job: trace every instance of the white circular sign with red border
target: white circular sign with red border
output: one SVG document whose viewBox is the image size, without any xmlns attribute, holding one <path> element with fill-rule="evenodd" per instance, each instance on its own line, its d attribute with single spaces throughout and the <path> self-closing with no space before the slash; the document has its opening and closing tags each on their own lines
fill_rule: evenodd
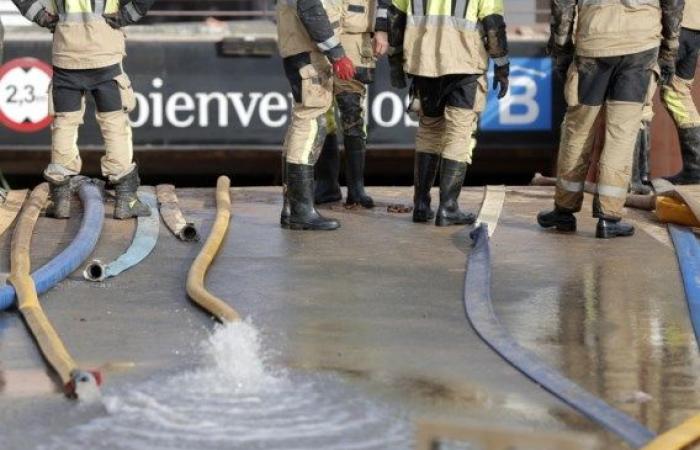
<svg viewBox="0 0 700 450">
<path fill-rule="evenodd" d="M 0 123 L 14 131 L 25 133 L 32 133 L 37 132 L 45 128 L 51 123 L 52 119 L 49 115 L 48 100 L 48 91 L 52 76 L 52 67 L 42 61 L 34 58 L 26 57 L 12 60 L 0 67 Z"/>
</svg>

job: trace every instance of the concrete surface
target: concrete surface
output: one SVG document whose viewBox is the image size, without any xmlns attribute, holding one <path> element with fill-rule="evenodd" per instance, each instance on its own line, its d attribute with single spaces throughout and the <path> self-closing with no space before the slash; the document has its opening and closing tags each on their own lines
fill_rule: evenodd
<svg viewBox="0 0 700 450">
<path fill-rule="evenodd" d="M 622 443 L 550 396 L 503 362 L 473 333 L 464 317 L 462 295 L 469 227 L 441 228 L 411 223 L 410 215 L 387 213 L 387 203 L 411 203 L 412 191 L 406 188 L 370 188 L 380 206 L 371 211 L 348 210 L 338 203 L 323 210 L 343 223 L 339 232 L 290 232 L 279 228 L 280 188 L 233 188 L 233 213 L 229 236 L 208 277 L 207 286 L 257 325 L 274 364 L 299 373 L 329 373 L 380 402 L 402 410 L 413 420 L 484 422 L 535 431 L 575 431 L 594 436 L 605 450 L 626 448 Z M 509 188 L 499 227 L 493 238 L 493 298 L 498 316 L 517 340 L 569 377 L 654 430 L 667 430 L 700 410 L 700 359 L 687 315 L 684 294 L 674 253 L 664 232 L 647 213 L 631 211 L 629 217 L 642 227 L 633 238 L 604 241 L 594 239 L 595 222 L 590 217 L 590 201 L 579 218 L 579 234 L 561 235 L 541 230 L 534 224 L 535 213 L 552 205 L 549 188 Z M 213 322 L 187 300 L 184 289 L 185 275 L 201 244 L 178 242 L 163 225 L 157 249 L 138 267 L 104 283 L 87 283 L 78 272 L 40 299 L 75 358 L 87 367 L 102 367 L 107 376 L 106 390 L 192 367 Z M 7 450 L 35 448 L 59 431 L 88 421 L 94 411 L 63 399 L 16 311 L 0 313 L 0 447 Z M 32 261 L 37 268 L 67 245 L 77 228 L 79 217 L 67 222 L 40 218 L 33 245 Z M 177 190 L 185 215 L 207 235 L 214 216 L 213 189 Z M 135 223 L 108 220 L 94 257 L 109 261 L 125 250 Z M 469 188 L 462 194 L 463 207 L 477 212 L 483 190 Z M 0 271 L 9 271 L 10 232 L 0 239 Z"/>
</svg>

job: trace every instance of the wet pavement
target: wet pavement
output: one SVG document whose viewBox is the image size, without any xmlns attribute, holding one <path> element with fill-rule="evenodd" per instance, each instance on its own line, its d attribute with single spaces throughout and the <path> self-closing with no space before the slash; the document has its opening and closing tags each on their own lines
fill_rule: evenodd
<svg viewBox="0 0 700 450">
<path fill-rule="evenodd" d="M 415 420 L 456 423 L 484 423 L 534 432 L 579 432 L 598 440 L 600 449 L 628 448 L 503 363 L 471 330 L 464 316 L 462 296 L 469 227 L 442 228 L 411 223 L 410 214 L 387 213 L 388 203 L 410 203 L 412 192 L 406 188 L 370 188 L 380 205 L 372 211 L 346 209 L 339 203 L 323 210 L 343 223 L 338 232 L 316 233 L 286 231 L 279 228 L 279 188 L 233 188 L 233 214 L 229 235 L 207 278 L 208 288 L 233 306 L 259 330 L 262 356 L 227 362 L 264 361 L 260 372 L 200 378 L 202 371 L 215 371 L 201 344 L 209 339 L 211 349 L 213 321 L 189 302 L 184 292 L 185 275 L 201 244 L 179 242 L 162 226 L 158 247 L 140 266 L 104 283 L 87 283 L 78 272 L 40 299 L 73 356 L 87 368 L 102 367 L 106 375 L 106 407 L 76 405 L 62 397 L 16 312 L 0 313 L 0 449 L 55 448 L 158 448 L 151 440 L 185 433 L 190 422 L 219 429 L 242 420 L 240 409 L 254 398 L 256 419 L 211 441 L 203 434 L 186 444 L 203 448 L 280 448 L 279 429 L 287 430 L 291 448 L 409 448 Z M 673 249 L 665 233 L 646 212 L 630 211 L 629 215 L 641 228 L 635 237 L 608 241 L 596 240 L 589 208 L 579 215 L 579 234 L 561 235 L 541 230 L 533 223 L 536 212 L 551 206 L 551 190 L 544 188 L 509 188 L 498 229 L 493 237 L 493 300 L 498 316 L 517 341 L 582 386 L 656 431 L 667 430 L 700 411 L 700 393 L 696 382 L 700 364 Z M 79 219 L 63 222 L 41 218 L 31 247 L 33 266 L 38 267 L 66 246 L 77 229 Z M 185 214 L 206 236 L 214 217 L 214 190 L 177 190 Z M 125 251 L 135 223 L 108 220 L 94 257 L 108 261 Z M 469 189 L 462 194 L 463 208 L 477 211 L 482 198 L 482 189 Z M 10 232 L 0 239 L 0 272 L 9 270 Z M 261 379 L 271 374 L 289 384 L 241 393 L 237 386 L 267 386 Z M 218 384 L 204 391 L 188 382 Z M 139 425 L 164 434 L 139 434 Z M 325 436 L 304 434 L 312 429 L 329 431 Z M 233 345 L 224 355 L 251 348 Z M 113 430 L 132 430 L 131 439 Z M 210 423 L 203 419 L 208 415 L 222 418 Z M 358 434 L 352 423 L 370 431 Z"/>
</svg>

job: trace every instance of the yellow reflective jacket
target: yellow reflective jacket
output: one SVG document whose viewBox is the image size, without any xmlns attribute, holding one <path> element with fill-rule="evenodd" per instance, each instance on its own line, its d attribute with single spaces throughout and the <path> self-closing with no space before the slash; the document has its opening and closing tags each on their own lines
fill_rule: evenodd
<svg viewBox="0 0 700 450">
<path fill-rule="evenodd" d="M 435 77 L 453 74 L 480 74 L 487 71 L 489 55 L 484 44 L 484 33 L 482 21 L 486 17 L 495 15 L 504 16 L 503 0 L 393 0 L 393 6 L 407 16 L 403 43 L 404 69 L 408 74 L 430 77 Z"/>
<path fill-rule="evenodd" d="M 110 66 L 121 62 L 125 55 L 125 36 L 123 31 L 114 29 L 106 23 L 102 15 L 118 13 L 119 7 L 119 0 L 95 0 L 94 11 L 90 0 L 52 0 L 47 10 L 52 13 L 59 15 L 59 22 L 54 33 L 52 58 L 54 66 L 66 69 L 92 69 Z"/>
</svg>

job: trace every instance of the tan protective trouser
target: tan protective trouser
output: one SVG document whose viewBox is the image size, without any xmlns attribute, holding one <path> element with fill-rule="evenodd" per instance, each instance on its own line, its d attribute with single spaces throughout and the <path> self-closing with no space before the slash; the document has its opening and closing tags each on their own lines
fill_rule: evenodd
<svg viewBox="0 0 700 450">
<path fill-rule="evenodd" d="M 326 58 L 320 52 L 311 52 L 311 64 L 305 66 L 300 69 L 302 100 L 293 105 L 291 121 L 284 142 L 284 153 L 287 163 L 311 165 L 315 164 L 325 139 L 326 113 L 332 105 L 333 99 L 333 84 L 332 69 Z"/>
<path fill-rule="evenodd" d="M 640 124 L 640 119 L 644 106 L 640 103 L 609 101 L 605 105 L 606 120 L 605 129 L 605 142 L 598 165 L 598 178 L 597 191 L 593 208 L 606 217 L 615 218 L 621 217 L 628 190 L 633 160 L 634 147 Z M 580 211 L 583 199 L 584 186 L 589 167 L 596 130 L 594 125 L 600 111 L 601 106 L 590 106 L 578 104 L 568 108 L 562 127 L 562 138 L 558 160 L 558 178 L 555 197 L 555 202 L 558 207 L 574 212 Z"/>
<path fill-rule="evenodd" d="M 451 160 L 471 164 L 473 152 L 476 145 L 475 135 L 477 130 L 478 115 L 477 111 L 446 105 L 443 117 L 429 117 L 419 112 L 419 126 L 416 135 L 416 151 L 436 154 Z"/>
<path fill-rule="evenodd" d="M 686 80 L 675 75 L 670 84 L 662 87 L 662 100 L 678 128 L 692 128 L 700 126 L 700 115 L 692 97 L 693 80 Z"/>
</svg>

